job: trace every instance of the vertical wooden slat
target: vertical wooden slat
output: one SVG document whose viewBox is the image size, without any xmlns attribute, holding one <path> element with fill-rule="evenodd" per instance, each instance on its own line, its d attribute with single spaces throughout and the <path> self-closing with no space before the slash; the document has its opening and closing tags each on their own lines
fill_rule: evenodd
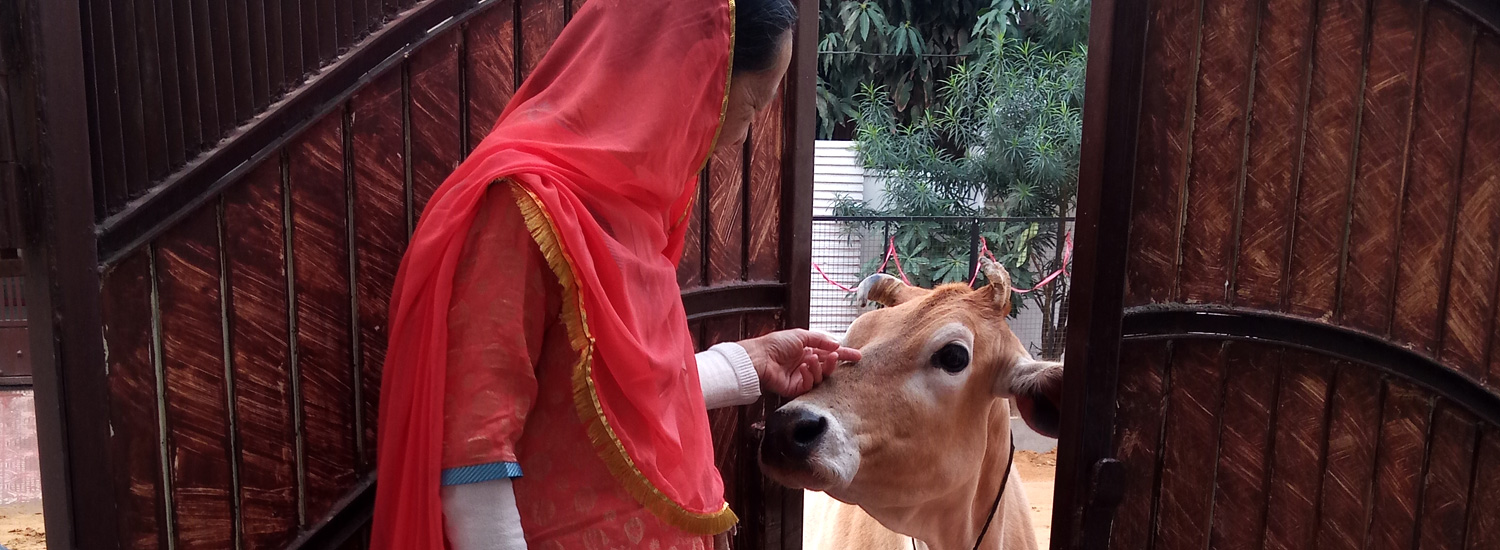
<svg viewBox="0 0 1500 550">
<path fill-rule="evenodd" d="M 212 103 L 203 105 L 199 91 L 200 83 L 197 76 L 198 54 L 197 38 L 193 31 L 192 0 L 172 0 L 170 30 L 175 35 L 176 65 L 173 71 L 164 71 L 164 73 L 175 73 L 179 83 L 184 139 L 185 157 L 191 159 L 211 140 L 209 126 L 205 124 L 205 110 L 213 111 Z"/>
<path fill-rule="evenodd" d="M 320 58 L 320 13 L 321 3 L 327 0 L 303 0 L 298 2 L 297 8 L 300 13 L 299 23 L 302 30 L 296 37 L 300 42 L 301 66 L 301 73 L 304 77 L 315 73 L 322 65 Z"/>
<path fill-rule="evenodd" d="M 337 57 L 340 30 L 337 28 L 339 19 L 337 0 L 316 0 L 317 33 L 316 38 L 319 66 L 320 67 L 330 62 Z"/>
<path fill-rule="evenodd" d="M 350 0 L 350 14 L 353 38 L 347 46 L 351 46 L 369 33 L 372 26 L 370 10 L 372 6 L 369 0 Z"/>
<path fill-rule="evenodd" d="M 684 236 L 684 249 L 678 264 L 678 284 L 685 289 L 704 285 L 704 258 L 705 250 L 704 219 L 707 200 L 704 196 L 705 189 L 702 185 L 703 178 L 699 178 L 699 189 L 695 190 L 695 197 L 686 218 L 682 223 L 688 224 Z"/>
<path fill-rule="evenodd" d="M 1440 405 L 1434 418 L 1427 471 L 1418 521 L 1419 538 L 1417 548 L 1421 550 L 1458 550 L 1463 548 L 1463 540 L 1466 527 L 1466 507 L 1471 506 L 1469 499 L 1477 431 L 1473 418 L 1456 407 L 1445 404 Z M 1494 504 L 1490 502 L 1476 504 L 1487 507 Z"/>
<path fill-rule="evenodd" d="M 783 119 L 785 115 L 783 99 L 757 115 L 751 127 L 750 144 L 751 149 L 748 229 L 750 233 L 748 274 L 751 280 L 779 280 L 781 211 L 780 204 L 783 176 Z"/>
<path fill-rule="evenodd" d="M 1245 153 L 1246 165 L 1238 246 L 1240 251 L 1235 265 L 1234 304 L 1275 310 L 1281 303 L 1282 275 L 1288 260 L 1286 247 L 1296 195 L 1294 186 L 1299 170 L 1307 87 L 1314 0 L 1268 0 L 1262 9 L 1255 64 L 1253 99 Z"/>
<path fill-rule="evenodd" d="M 151 182 L 147 157 L 139 148 L 147 138 L 144 98 L 142 91 L 142 70 L 137 41 L 138 23 L 136 16 L 136 3 L 143 0 L 124 0 L 110 3 L 113 17 L 115 68 L 118 77 L 117 92 L 123 116 L 123 137 L 124 143 L 125 177 L 130 194 L 133 197 L 146 190 Z M 153 162 L 164 164 L 165 158 L 156 158 Z M 164 151 L 147 149 L 147 154 Z"/>
<path fill-rule="evenodd" d="M 1427 438 L 1432 413 L 1433 399 L 1423 392 L 1396 382 L 1387 381 L 1386 386 L 1372 497 L 1373 507 L 1371 514 L 1367 547 L 1373 550 L 1390 550 L 1409 548 L 1414 544 L 1416 508 L 1419 501 L 1421 480 L 1424 470 Z"/>
<path fill-rule="evenodd" d="M 222 113 L 227 104 L 232 109 L 232 102 L 221 101 L 219 90 L 213 47 L 214 35 L 212 30 L 208 4 L 183 0 L 187 21 L 178 20 L 179 32 L 192 37 L 193 59 L 195 66 L 190 78 L 198 98 L 201 139 L 199 143 L 201 149 L 211 149 L 225 133 L 225 127 L 232 125 L 232 121 L 225 121 Z M 233 89 L 224 89 L 223 97 L 230 97 Z"/>
<path fill-rule="evenodd" d="M 1487 360 L 1500 359 L 1490 350 L 1495 341 L 1493 334 L 1497 282 L 1500 278 L 1500 266 L 1495 259 L 1496 250 L 1500 250 L 1500 217 L 1493 215 L 1500 204 L 1500 132 L 1500 41 L 1493 35 L 1481 35 L 1476 47 L 1473 80 L 1469 83 L 1471 98 L 1463 143 L 1464 151 L 1459 186 L 1462 199 L 1457 222 L 1458 232 L 1455 240 L 1447 319 L 1447 336 L 1443 341 L 1442 355 L 1445 359 L 1473 377 L 1483 380 L 1494 370 L 1493 362 L 1486 364 Z"/>
<path fill-rule="evenodd" d="M 714 285 L 740 280 L 743 267 L 743 234 L 745 221 L 742 217 L 744 204 L 743 167 L 743 154 L 739 147 L 715 153 L 709 166 L 710 178 L 708 213 L 710 227 L 709 240 L 705 241 L 705 252 L 709 266 L 707 284 Z"/>
<path fill-rule="evenodd" d="M 296 432 L 293 424 L 288 316 L 289 302 L 285 268 L 283 190 L 279 155 L 271 157 L 225 195 L 224 217 L 232 309 L 231 349 L 235 376 L 236 421 L 241 451 L 241 510 L 244 547 L 269 548 L 286 545 L 297 526 Z"/>
<path fill-rule="evenodd" d="M 229 418 L 223 349 L 217 219 L 213 208 L 203 208 L 169 231 L 158 243 L 156 251 L 156 282 L 159 296 L 162 364 L 166 379 L 166 408 L 177 543 L 180 548 L 232 548 L 234 533 L 234 505 Z"/>
<path fill-rule="evenodd" d="M 1401 0 L 1373 0 L 1372 23 L 1367 64 L 1365 94 L 1363 98 L 1352 215 L 1348 237 L 1348 255 L 1340 300 L 1345 324 L 1379 334 L 1386 334 L 1390 324 L 1397 228 L 1393 220 L 1400 215 L 1401 187 L 1405 176 L 1404 161 L 1408 139 L 1416 45 L 1421 11 L 1418 4 Z"/>
<path fill-rule="evenodd" d="M 341 112 L 334 112 L 310 128 L 290 150 L 289 182 L 292 201 L 294 277 L 297 327 L 295 355 L 300 378 L 306 461 L 307 518 L 311 523 L 320 520 L 356 481 L 355 407 L 351 363 L 349 256 L 347 237 L 347 199 L 344 175 L 342 124 Z"/>
<path fill-rule="evenodd" d="M 197 30 L 200 35 L 205 35 L 206 45 L 200 56 L 200 63 L 208 62 L 209 71 L 200 71 L 200 75 L 212 72 L 213 77 L 210 88 L 214 90 L 219 124 L 217 138 L 226 137 L 237 125 L 249 105 L 248 96 L 242 98 L 236 82 L 235 60 L 231 42 L 227 1 L 201 3 L 195 9 L 195 15 L 203 11 Z M 244 105 L 239 104 L 242 99 L 246 101 Z"/>
<path fill-rule="evenodd" d="M 100 165 L 93 176 L 103 182 L 99 187 L 105 192 L 98 200 L 110 206 L 110 212 L 126 202 L 130 194 L 125 158 L 124 115 L 121 108 L 120 81 L 115 59 L 116 52 L 112 10 L 114 4 L 106 0 L 93 0 L 88 7 L 88 27 L 91 34 L 93 60 L 92 71 L 94 91 L 91 98 L 94 108 L 91 118 Z"/>
<path fill-rule="evenodd" d="M 1275 412 L 1274 455 L 1266 509 L 1266 549 L 1271 550 L 1295 550 L 1313 547 L 1318 526 L 1318 506 L 1327 448 L 1330 406 L 1329 397 L 1334 381 L 1333 369 L 1327 360 L 1308 353 L 1288 352 L 1282 363 L 1283 369 Z"/>
<path fill-rule="evenodd" d="M 1170 300 L 1173 287 L 1181 194 L 1185 180 L 1188 134 L 1188 115 L 1194 82 L 1194 51 L 1200 26 L 1199 2 L 1191 0 L 1157 0 L 1150 3 L 1149 28 L 1145 41 L 1145 63 L 1143 81 L 1154 83 L 1142 89 L 1137 159 L 1129 240 L 1131 253 L 1126 268 L 1126 306 Z"/>
<path fill-rule="evenodd" d="M 181 73 L 176 68 L 180 62 L 179 37 L 173 25 L 173 7 L 170 1 L 149 2 L 151 19 L 141 24 L 153 26 L 152 34 L 156 37 L 156 74 L 159 81 L 168 170 L 182 165 L 186 160 L 186 153 L 189 146 L 185 134 L 184 120 L 187 107 L 182 91 Z"/>
<path fill-rule="evenodd" d="M 1417 93 L 1410 150 L 1410 167 L 1400 224 L 1401 229 L 1395 304 L 1400 314 L 1393 317 L 1392 336 L 1402 342 L 1413 344 L 1422 351 L 1432 353 L 1439 348 L 1452 250 L 1451 245 L 1457 206 L 1461 203 L 1457 179 L 1468 97 L 1473 28 L 1448 9 L 1433 8 L 1428 10 Z"/>
<path fill-rule="evenodd" d="M 1180 300 L 1188 302 L 1224 302 L 1228 295 L 1235 244 L 1235 228 L 1239 211 L 1239 184 L 1242 180 L 1248 98 L 1253 80 L 1252 74 L 1258 2 L 1210 2 L 1205 4 L 1195 108 L 1193 116 L 1184 222 L 1179 254 Z"/>
<path fill-rule="evenodd" d="M 1291 255 L 1285 281 L 1287 285 L 1287 308 L 1290 312 L 1312 316 L 1322 316 L 1334 311 L 1342 263 L 1350 188 L 1362 85 L 1363 47 L 1365 40 L 1366 2 L 1319 1 L 1312 57 L 1302 170 L 1297 186 L 1295 228 L 1290 249 Z"/>
<path fill-rule="evenodd" d="M 518 55 L 520 67 L 520 74 L 523 79 L 535 69 L 564 27 L 565 0 L 515 0 L 520 2 L 522 19 L 520 23 L 521 41 L 521 50 Z"/>
<path fill-rule="evenodd" d="M 152 350 L 152 312 L 149 256 L 143 252 L 131 255 L 105 274 L 103 282 L 104 337 L 109 349 L 110 424 L 114 427 L 111 452 L 117 466 L 114 476 L 116 506 L 122 511 L 118 537 L 123 548 L 165 548 L 166 527 L 164 502 L 158 409 L 157 377 Z"/>
<path fill-rule="evenodd" d="M 337 30 L 337 49 L 335 53 L 344 51 L 353 45 L 358 35 L 356 34 L 355 3 L 362 4 L 363 0 L 337 0 L 335 8 L 337 18 L 335 26 Z"/>
<path fill-rule="evenodd" d="M 365 422 L 365 463 L 373 464 L 381 369 L 384 361 L 388 332 L 387 314 L 391 291 L 406 239 L 405 168 L 401 113 L 402 91 L 400 70 L 391 70 L 357 93 L 351 101 L 353 116 L 351 131 L 355 162 L 355 217 L 361 358 Z"/>
<path fill-rule="evenodd" d="M 269 82 L 269 89 L 271 96 L 278 97 L 285 92 L 291 75 L 288 74 L 286 46 L 284 33 L 288 32 L 289 27 L 285 24 L 287 20 L 284 10 L 283 2 L 278 0 L 264 1 L 265 13 L 265 31 L 267 75 Z"/>
<path fill-rule="evenodd" d="M 1327 451 L 1326 470 L 1323 474 L 1319 529 L 1316 548 L 1323 550 L 1355 550 L 1363 548 L 1369 519 L 1371 481 L 1375 465 L 1376 442 L 1379 436 L 1383 392 L 1379 378 L 1370 370 L 1357 367 L 1345 367 L 1340 369 L 1334 390 Z"/>
<path fill-rule="evenodd" d="M 455 29 L 434 39 L 412 56 L 410 63 L 410 94 L 411 176 L 414 198 L 414 211 L 420 215 L 432 194 L 453 170 L 460 158 L 460 133 L 466 131 L 459 123 L 460 98 L 458 93 L 459 69 L 458 45 L 461 30 Z"/>
<path fill-rule="evenodd" d="M 1160 512 L 1156 523 L 1155 548 L 1167 550 L 1205 547 L 1207 543 L 1215 495 L 1212 491 L 1217 451 L 1219 446 L 1224 374 L 1222 344 L 1218 342 L 1185 340 L 1176 342 L 1172 362 L 1172 383 L 1169 391 L 1164 434 L 1160 491 Z"/>
<path fill-rule="evenodd" d="M 1488 426 L 1478 436 L 1478 446 L 1472 485 L 1472 493 L 1467 511 L 1468 516 L 1466 528 L 1467 550 L 1476 550 L 1500 547 L 1500 508 L 1492 504 L 1500 501 L 1500 433 L 1492 426 Z"/>
<path fill-rule="evenodd" d="M 514 0 L 503 0 L 494 3 L 484 12 L 470 20 L 464 32 L 468 56 L 463 66 L 468 94 L 468 144 L 471 151 L 490 131 L 513 94 L 515 87 L 515 55 Z"/>
<path fill-rule="evenodd" d="M 1225 387 L 1218 461 L 1214 481 L 1214 496 L 1210 544 L 1211 548 L 1257 550 L 1263 547 L 1266 530 L 1268 489 L 1266 482 L 1271 470 L 1269 447 L 1273 444 L 1272 433 L 1279 425 L 1273 418 L 1273 411 L 1278 401 L 1277 390 L 1283 364 L 1282 351 L 1268 346 L 1232 343 L 1227 346 L 1224 365 Z"/>
<path fill-rule="evenodd" d="M 1170 355 L 1169 344 L 1164 341 L 1124 343 L 1121 350 L 1117 417 L 1113 448 L 1127 471 L 1122 501 L 1115 518 L 1110 547 L 1115 550 L 1131 550 L 1148 548 L 1156 512 L 1155 499 L 1157 492 L 1160 441 L 1164 419 Z"/>
<path fill-rule="evenodd" d="M 249 72 L 255 111 L 259 112 L 269 105 L 275 89 L 270 73 L 271 58 L 268 49 L 268 8 L 277 2 L 246 2 L 245 8 L 249 41 Z"/>
<path fill-rule="evenodd" d="M 256 95 L 257 81 L 252 69 L 251 34 L 248 7 L 240 2 L 230 1 L 226 5 L 228 27 L 218 33 L 228 36 L 229 58 L 225 60 L 231 68 L 232 82 L 234 89 L 236 125 L 248 119 L 255 114 L 260 103 Z"/>
<path fill-rule="evenodd" d="M 167 106 L 164 102 L 164 83 L 162 73 L 170 70 L 170 63 L 163 65 L 161 56 L 156 22 L 158 5 L 153 1 L 142 1 L 137 3 L 134 24 L 137 30 L 139 74 L 143 120 L 143 141 L 136 146 L 146 162 L 146 178 L 148 183 L 156 182 L 165 176 L 172 166 L 169 150 L 172 146 L 168 142 L 170 133 L 167 120 Z"/>
</svg>

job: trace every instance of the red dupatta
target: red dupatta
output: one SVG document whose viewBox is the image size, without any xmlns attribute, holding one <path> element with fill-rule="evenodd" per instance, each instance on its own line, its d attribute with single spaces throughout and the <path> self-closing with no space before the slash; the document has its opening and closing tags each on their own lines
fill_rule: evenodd
<svg viewBox="0 0 1500 550">
<path fill-rule="evenodd" d="M 444 544 L 439 490 L 449 308 L 456 265 L 486 188 L 503 180 L 514 185 L 527 224 L 564 289 L 562 316 L 580 360 L 572 373 L 576 408 L 601 458 L 628 493 L 663 521 L 698 535 L 725 531 L 737 520 L 725 504 L 676 274 L 684 233 L 682 218 L 691 202 L 697 175 L 710 153 L 726 106 L 733 38 L 733 0 L 590 0 L 574 17 L 500 117 L 494 130 L 437 190 L 423 214 L 397 276 L 391 304 L 391 331 L 381 394 L 377 489 L 372 540 L 375 549 L 438 549 Z"/>
</svg>

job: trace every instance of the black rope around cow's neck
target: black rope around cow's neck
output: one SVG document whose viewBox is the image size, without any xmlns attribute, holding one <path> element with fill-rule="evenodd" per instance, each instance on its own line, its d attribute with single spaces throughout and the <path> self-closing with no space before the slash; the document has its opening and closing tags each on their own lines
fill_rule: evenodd
<svg viewBox="0 0 1500 550">
<path fill-rule="evenodd" d="M 987 518 L 973 546 L 973 550 L 978 550 L 993 521 L 1008 483 L 1009 477 L 1013 466 L 1015 453 L 1014 434 L 1014 429 L 1010 434 L 1010 445 L 1007 465 L 1002 480 L 1002 484 L 995 498 Z M 912 541 L 913 550 L 917 550 L 917 540 L 913 536 Z"/>
</svg>

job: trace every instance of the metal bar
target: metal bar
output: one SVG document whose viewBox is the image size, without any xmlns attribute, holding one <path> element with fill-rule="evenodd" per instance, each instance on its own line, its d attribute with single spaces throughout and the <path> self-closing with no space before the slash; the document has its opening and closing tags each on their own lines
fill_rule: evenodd
<svg viewBox="0 0 1500 550">
<path fill-rule="evenodd" d="M 966 222 L 983 223 L 993 223 L 1016 222 L 1029 223 L 1050 222 L 1058 220 L 1057 216 L 1009 217 L 940 216 L 844 216 L 827 215 L 823 216 L 811 216 L 812 221 L 835 222 L 868 222 L 872 223 L 909 222 L 933 222 L 962 223 Z M 1065 221 L 1074 221 L 1074 217 L 1065 217 Z"/>
</svg>

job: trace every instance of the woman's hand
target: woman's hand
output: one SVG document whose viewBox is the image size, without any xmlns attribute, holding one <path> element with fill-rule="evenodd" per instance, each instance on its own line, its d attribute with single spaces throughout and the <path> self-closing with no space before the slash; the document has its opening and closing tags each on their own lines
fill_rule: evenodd
<svg viewBox="0 0 1500 550">
<path fill-rule="evenodd" d="M 858 361 L 862 356 L 858 350 L 841 346 L 837 341 L 827 335 L 802 329 L 792 329 L 772 333 L 759 337 L 739 342 L 749 355 L 763 387 L 785 397 L 795 397 L 809 391 L 831 373 L 840 362 Z"/>
</svg>

